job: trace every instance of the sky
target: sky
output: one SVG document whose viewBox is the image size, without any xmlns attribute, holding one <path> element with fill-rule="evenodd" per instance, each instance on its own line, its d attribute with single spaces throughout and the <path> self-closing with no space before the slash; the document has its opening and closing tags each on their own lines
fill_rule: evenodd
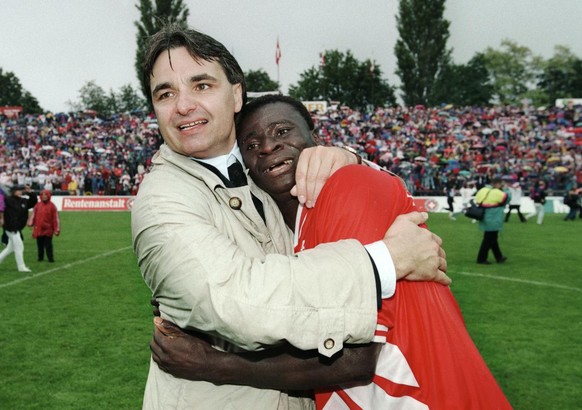
<svg viewBox="0 0 582 410">
<path fill-rule="evenodd" d="M 373 59 L 389 83 L 397 85 L 399 81 L 395 74 L 396 62 L 393 51 L 398 35 L 396 27 L 398 0 L 183 0 L 190 10 L 189 25 L 214 37 L 225 45 L 237 59 L 244 71 L 262 69 L 286 91 L 289 85 L 298 83 L 302 72 L 319 64 L 319 53 L 325 50 L 350 51 L 359 60 Z M 54 112 L 69 111 L 68 101 L 79 101 L 79 89 L 89 81 L 93 81 L 107 92 L 129 84 L 139 89 L 134 64 L 136 44 L 136 30 L 134 22 L 138 20 L 137 0 L 0 0 L 0 68 L 17 76 L 24 88 L 37 98 L 43 109 Z M 555 45 L 566 45 L 577 57 L 582 58 L 582 0 L 446 0 L 445 18 L 450 22 L 449 46 L 453 49 L 453 62 L 463 65 L 476 53 L 489 47 L 500 49 L 502 39 L 509 39 L 547 59 L 553 56 Z M 278 37 L 282 55 L 279 67 L 275 64 L 275 50 Z"/>
</svg>

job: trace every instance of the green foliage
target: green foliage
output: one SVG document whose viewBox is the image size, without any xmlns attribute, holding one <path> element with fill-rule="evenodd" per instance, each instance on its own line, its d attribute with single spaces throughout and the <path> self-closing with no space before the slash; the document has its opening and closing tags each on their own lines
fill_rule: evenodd
<svg viewBox="0 0 582 410">
<path fill-rule="evenodd" d="M 340 101 L 344 104 L 354 108 L 363 109 L 370 105 L 377 106 L 393 105 L 396 101 L 393 88 L 381 76 L 382 72 L 379 65 L 373 66 L 371 60 L 358 61 L 349 50 L 345 53 L 335 50 L 326 50 L 325 55 L 325 64 L 318 68 L 312 67 L 301 74 L 299 82 L 295 85 L 290 86 L 289 93 L 292 97 L 304 100 L 331 100 Z"/>
<path fill-rule="evenodd" d="M 554 55 L 543 63 L 542 71 L 538 77 L 538 87 L 544 90 L 546 100 L 541 102 L 545 104 L 553 104 L 557 98 L 577 98 L 582 95 L 582 60 L 574 55 L 569 48 L 562 46 L 556 46 Z"/>
<path fill-rule="evenodd" d="M 250 70 L 245 73 L 246 90 L 253 92 L 258 92 L 275 91 L 279 90 L 279 86 L 278 82 L 272 80 L 264 70 L 260 69 L 258 70 Z"/>
<path fill-rule="evenodd" d="M 12 255 L 0 265 L 0 347 L 0 402 L 3 408 L 15 410 L 139 409 L 141 405 L 149 361 L 149 343 L 153 327 L 149 292 L 142 279 L 131 247 L 130 212 L 61 212 L 62 234 L 54 238 L 56 263 L 36 262 L 36 247 L 29 228 L 24 230 L 25 259 L 33 274 L 18 273 Z M 478 348 L 515 410 L 557 410 L 582 408 L 579 387 L 582 383 L 582 297 L 582 276 L 578 274 L 582 261 L 578 240 L 582 221 L 563 222 L 564 215 L 547 214 L 543 226 L 531 222 L 520 224 L 514 215 L 505 226 L 500 238 L 500 246 L 509 259 L 506 264 L 477 265 L 475 261 L 482 234 L 468 218 L 460 217 L 455 221 L 448 220 L 447 215 L 431 213 L 428 226 L 443 239 L 448 261 L 448 271 L 453 280 L 452 289 L 463 313 L 468 329 Z"/>
<path fill-rule="evenodd" d="M 147 39 L 161 29 L 164 24 L 171 23 L 175 23 L 187 28 L 187 19 L 189 14 L 189 10 L 182 0 L 144 0 L 140 0 L 136 7 L 140 13 L 140 20 L 134 23 L 137 29 L 136 42 L 137 43 L 135 61 L 134 65 L 143 96 L 149 101 L 150 99 L 146 92 L 145 82 L 150 80 L 142 78 L 142 71 L 141 66 L 144 56 L 145 46 Z"/>
<path fill-rule="evenodd" d="M 442 70 L 449 64 L 451 51 L 447 49 L 446 44 L 449 37 L 449 22 L 443 18 L 445 0 L 400 0 L 397 18 L 397 25 L 399 36 L 395 46 L 395 53 L 397 60 L 397 68 L 396 72 L 401 81 L 402 97 L 406 105 L 429 104 L 433 98 L 434 86 Z"/>
<path fill-rule="evenodd" d="M 68 101 L 67 103 L 73 111 L 92 110 L 96 111 L 100 116 L 105 117 L 118 113 L 129 112 L 145 108 L 147 103 L 130 84 L 125 85 L 120 88 L 118 92 L 111 90 L 107 94 L 103 88 L 98 85 L 93 81 L 89 81 L 79 89 L 79 101 Z"/>
<path fill-rule="evenodd" d="M 115 113 L 119 113 L 128 112 L 145 108 L 148 102 L 139 94 L 137 90 L 133 88 L 130 84 L 128 84 L 121 87 L 118 92 L 113 94 L 115 107 Z"/>
<path fill-rule="evenodd" d="M 540 71 L 542 60 L 540 57 L 534 55 L 528 47 L 521 46 L 510 40 L 505 39 L 501 43 L 501 49 L 495 49 L 488 47 L 483 54 L 484 61 L 492 79 L 494 90 L 494 96 L 499 103 L 504 104 L 509 104 L 520 105 L 523 99 L 527 97 L 528 91 L 533 88 L 537 76 Z"/>
<path fill-rule="evenodd" d="M 493 94 L 493 87 L 490 81 L 488 72 L 482 55 L 477 54 L 465 65 L 458 65 L 451 63 L 444 66 L 434 86 L 433 92 L 429 102 L 430 106 L 436 106 L 442 103 L 450 103 L 459 106 L 485 106 L 489 104 Z"/>
<path fill-rule="evenodd" d="M 0 106 L 23 106 L 23 114 L 31 114 L 42 113 L 43 111 L 39 104 L 37 99 L 29 92 L 23 88 L 18 77 L 13 72 L 4 72 L 2 68 L 0 68 Z"/>
</svg>

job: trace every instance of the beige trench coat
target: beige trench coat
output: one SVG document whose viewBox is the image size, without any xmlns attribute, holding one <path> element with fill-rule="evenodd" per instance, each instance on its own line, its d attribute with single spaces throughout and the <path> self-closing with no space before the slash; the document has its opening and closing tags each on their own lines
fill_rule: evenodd
<svg viewBox="0 0 582 410">
<path fill-rule="evenodd" d="M 153 160 L 153 167 L 142 183 L 132 209 L 132 233 L 134 249 L 143 277 L 158 301 L 163 316 L 183 328 L 196 328 L 217 337 L 217 345 L 228 350 L 244 349 L 254 350 L 286 341 L 301 349 L 316 349 L 328 357 L 342 348 L 343 343 L 366 343 L 372 339 L 376 322 L 376 288 L 370 260 L 363 246 L 353 239 L 321 246 L 293 256 L 292 233 L 286 226 L 274 202 L 249 180 L 250 186 L 226 189 L 219 177 L 191 159 L 173 152 L 163 144 Z M 152 361 L 144 400 L 144 408 L 201 409 L 277 409 L 300 408 L 282 392 L 239 386 L 222 386 L 176 379 L 164 373 Z M 264 202 L 266 226 L 253 205 L 251 191 Z"/>
</svg>

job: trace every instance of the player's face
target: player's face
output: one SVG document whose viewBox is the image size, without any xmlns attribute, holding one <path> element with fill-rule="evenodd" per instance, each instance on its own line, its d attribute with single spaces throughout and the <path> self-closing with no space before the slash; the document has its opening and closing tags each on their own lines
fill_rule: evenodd
<svg viewBox="0 0 582 410">
<path fill-rule="evenodd" d="M 234 124 L 234 113 L 239 111 L 242 105 L 242 93 L 240 84 L 230 84 L 221 66 L 216 62 L 194 60 L 185 47 L 179 47 L 166 52 L 162 52 L 155 62 L 150 80 L 153 105 L 160 131 L 165 142 L 172 150 L 181 154 L 198 158 L 208 158 L 226 154 L 231 150 L 236 138 Z"/>
<path fill-rule="evenodd" d="M 242 155 L 250 175 L 256 184 L 271 195 L 282 193 L 288 193 L 295 183 L 295 172 L 298 158 L 304 148 L 316 145 L 316 138 L 301 115 L 290 105 L 281 101 L 263 106 L 250 115 L 240 124 L 238 140 Z"/>
</svg>

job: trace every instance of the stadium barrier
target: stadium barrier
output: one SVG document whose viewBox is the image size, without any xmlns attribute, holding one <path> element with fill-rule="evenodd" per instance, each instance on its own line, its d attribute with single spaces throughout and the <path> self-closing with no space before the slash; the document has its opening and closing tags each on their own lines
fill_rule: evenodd
<svg viewBox="0 0 582 410">
<path fill-rule="evenodd" d="M 130 211 L 134 200 L 133 196 L 57 196 L 52 196 L 52 201 L 57 207 L 58 211 Z M 448 208 L 447 201 L 445 196 L 431 196 L 429 197 L 414 197 L 414 201 L 419 208 L 428 212 L 448 212 Z M 563 204 L 563 197 L 551 196 L 546 198 L 545 209 L 545 213 L 568 213 L 569 207 Z M 529 213 L 534 212 L 535 208 L 533 202 L 528 196 L 521 199 L 521 209 L 522 213 Z M 454 204 L 454 212 L 461 212 L 462 208 L 462 197 L 455 197 Z"/>
</svg>

